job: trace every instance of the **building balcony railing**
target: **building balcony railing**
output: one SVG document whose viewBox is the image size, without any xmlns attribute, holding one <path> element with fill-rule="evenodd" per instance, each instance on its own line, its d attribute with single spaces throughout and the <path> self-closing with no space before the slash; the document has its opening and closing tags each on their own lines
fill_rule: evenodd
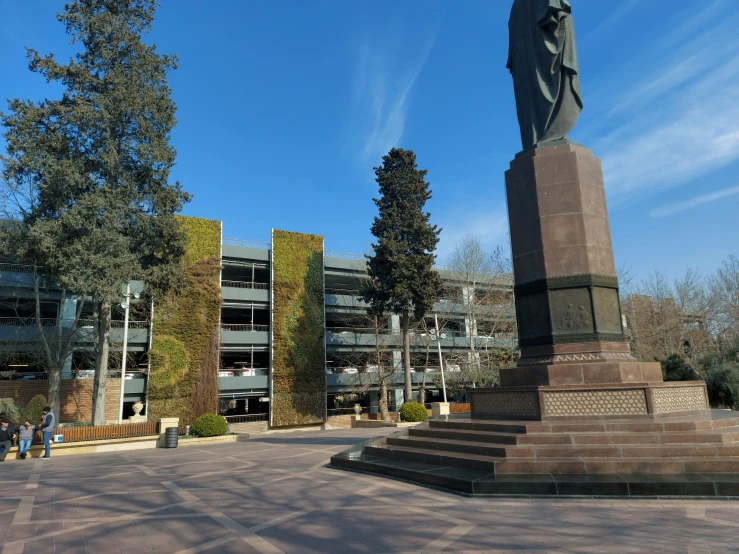
<svg viewBox="0 0 739 554">
<path fill-rule="evenodd" d="M 365 335 L 370 334 L 374 335 L 376 330 L 372 327 L 327 327 L 326 332 L 331 334 L 352 333 Z M 442 332 L 448 336 L 453 337 L 466 337 L 467 335 L 465 331 L 452 330 L 443 330 Z M 382 335 L 401 335 L 401 330 L 397 329 L 380 329 L 379 334 Z M 426 337 L 428 333 L 416 331 L 409 331 L 410 336 L 422 337 Z M 430 335 L 428 335 L 430 340 Z"/>
<path fill-rule="evenodd" d="M 256 414 L 233 415 L 231 416 L 223 416 L 229 424 L 242 423 L 247 423 L 264 421 L 268 421 L 268 413 L 258 413 Z"/>
<path fill-rule="evenodd" d="M 269 325 L 242 324 L 232 324 L 222 323 L 220 328 L 224 331 L 230 331 L 253 332 L 265 332 L 269 331 Z"/>
<path fill-rule="evenodd" d="M 270 249 L 270 244 L 266 242 L 260 242 L 256 241 L 246 240 L 231 238 L 223 238 L 222 243 L 224 244 L 251 248 L 266 249 Z"/>
<path fill-rule="evenodd" d="M 26 273 L 33 274 L 35 271 L 35 266 L 31 265 L 10 263 L 0 263 L 0 272 Z"/>
<path fill-rule="evenodd" d="M 18 326 L 23 327 L 27 326 L 36 327 L 36 319 L 34 315 L 29 317 L 0 317 L 0 326 Z M 128 325 L 130 329 L 136 329 L 147 328 L 151 325 L 148 321 L 129 321 Z M 41 318 L 40 322 L 42 327 L 52 327 L 57 325 L 57 318 Z M 95 321 L 91 319 L 80 319 L 76 322 L 78 328 L 92 327 Z M 113 320 L 111 323 L 111 328 L 123 328 L 125 324 L 125 320 Z M 69 319 L 70 324 L 75 320 Z"/>
<path fill-rule="evenodd" d="M 350 296 L 358 296 L 362 293 L 358 290 L 351 290 L 331 288 L 326 288 L 324 292 L 327 294 L 335 295 Z"/>
<path fill-rule="evenodd" d="M 256 289 L 265 290 L 269 290 L 269 283 L 263 283 L 247 281 L 241 281 L 221 280 L 221 287 L 236 288 Z"/>
<path fill-rule="evenodd" d="M 366 260 L 365 256 L 361 254 L 351 253 L 336 251 L 332 251 L 328 250 L 324 252 L 324 256 L 327 257 L 354 260 Z"/>
<path fill-rule="evenodd" d="M 34 372 L 10 370 L 0 371 L 0 380 L 18 380 L 22 381 L 33 380 L 48 380 L 48 372 Z M 91 369 L 77 370 L 72 372 L 72 376 L 76 379 L 94 379 L 95 375 L 95 370 Z M 142 379 L 146 379 L 146 372 L 138 371 L 126 371 L 126 380 Z M 108 370 L 107 375 L 108 379 L 120 379 L 121 375 L 121 371 Z"/>
</svg>

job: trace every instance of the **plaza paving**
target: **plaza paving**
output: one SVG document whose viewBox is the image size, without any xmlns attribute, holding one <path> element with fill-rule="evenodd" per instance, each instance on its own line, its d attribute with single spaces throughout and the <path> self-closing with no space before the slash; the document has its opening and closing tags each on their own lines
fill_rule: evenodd
<svg viewBox="0 0 739 554">
<path fill-rule="evenodd" d="M 326 468 L 330 456 L 359 441 L 393 429 L 344 429 L 320 432 L 291 432 L 254 437 L 246 442 L 58 458 L 8 462 L 2 465 L 3 493 L 0 497 L 0 533 L 4 554 L 61 552 L 192 553 L 463 552 L 739 552 L 739 502 L 715 501 L 679 501 L 500 499 L 466 498 L 394 480 Z"/>
</svg>

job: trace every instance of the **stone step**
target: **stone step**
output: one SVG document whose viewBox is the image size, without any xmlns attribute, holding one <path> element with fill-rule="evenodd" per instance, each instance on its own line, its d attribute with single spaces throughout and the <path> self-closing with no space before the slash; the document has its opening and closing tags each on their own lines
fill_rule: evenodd
<svg viewBox="0 0 739 554">
<path fill-rule="evenodd" d="M 642 457 L 583 457 L 571 456 L 559 457 L 521 458 L 484 455 L 458 451 L 434 450 L 417 446 L 410 446 L 410 441 L 402 444 L 387 444 L 383 446 L 369 446 L 364 449 L 366 454 L 448 466 L 487 471 L 494 473 L 521 474 L 600 474 L 627 473 L 669 474 L 678 473 L 739 473 L 739 456 L 722 455 L 721 457 L 701 456 L 659 457 L 650 456 Z"/>
<path fill-rule="evenodd" d="M 520 422 L 516 423 L 497 420 L 485 420 L 464 418 L 446 420 L 442 419 L 433 419 L 429 421 L 429 429 L 453 429 L 492 432 L 509 433 L 526 433 L 529 422 Z"/>
<path fill-rule="evenodd" d="M 708 458 L 704 457 L 687 457 L 662 459 L 648 458 L 628 458 L 614 459 L 592 458 L 576 460 L 569 458 L 527 459 L 511 459 L 496 461 L 494 465 L 496 474 L 571 474 L 575 473 L 594 474 L 679 474 L 702 473 L 734 473 L 739 472 L 739 457 Z"/>
<path fill-rule="evenodd" d="M 625 498 L 691 497 L 739 498 L 739 476 L 725 473 L 681 474 L 676 473 L 660 475 L 640 474 L 545 474 L 541 475 L 494 473 L 471 469 L 466 469 L 416 461 L 412 462 L 396 458 L 365 456 L 358 457 L 340 454 L 331 458 L 331 465 L 338 468 L 355 470 L 393 477 L 475 496 L 518 496 L 522 495 L 549 496 L 604 496 Z"/>
<path fill-rule="evenodd" d="M 495 473 L 495 463 L 504 459 L 487 456 L 449 452 L 433 451 L 428 449 L 389 445 L 385 446 L 365 446 L 364 455 L 393 458 L 452 467 L 480 470 Z"/>
<path fill-rule="evenodd" d="M 430 421 L 429 428 L 434 429 L 456 429 L 463 430 L 531 434 L 614 433 L 655 433 L 705 431 L 716 430 L 739 426 L 739 417 L 728 417 L 712 419 L 697 417 L 693 419 L 687 418 L 669 418 L 646 421 L 627 420 L 588 420 L 584 422 L 573 421 L 549 422 L 538 422 L 453 418 L 443 419 L 439 418 Z"/>
<path fill-rule="evenodd" d="M 505 458 L 567 458 L 571 459 L 600 458 L 607 459 L 632 458 L 718 457 L 739 456 L 739 444 L 732 445 L 714 444 L 686 444 L 674 443 L 666 444 L 626 445 L 609 444 L 583 445 L 572 444 L 564 445 L 531 445 L 527 446 L 497 445 L 476 441 L 413 436 L 404 437 L 387 437 L 387 444 L 393 446 L 410 447 L 432 451 L 455 452 Z"/>
<path fill-rule="evenodd" d="M 517 433 L 494 432 L 451 429 L 423 428 L 425 429 L 409 429 L 409 435 L 414 436 L 430 438 L 472 441 L 478 441 L 484 443 L 494 443 L 500 445 L 515 445 L 520 443 L 520 440 L 524 435 Z M 565 444 L 570 442 L 560 442 L 556 444 Z M 557 437 L 565 439 L 567 437 Z"/>
<path fill-rule="evenodd" d="M 523 447 L 508 445 L 503 445 L 497 446 L 480 442 L 411 436 L 403 437 L 394 437 L 390 436 L 385 439 L 389 446 L 411 447 L 417 449 L 422 449 L 431 451 L 454 452 L 484 456 L 495 457 L 534 457 L 534 448 L 530 447 Z"/>
<path fill-rule="evenodd" d="M 499 445 L 565 445 L 569 444 L 618 445 L 694 443 L 701 444 L 726 444 L 739 443 L 739 427 L 728 427 L 710 431 L 646 433 L 627 432 L 600 434 L 602 433 L 534 434 L 510 433 L 459 429 L 430 428 L 424 429 L 410 429 L 410 435 L 419 437 L 468 441 Z"/>
</svg>

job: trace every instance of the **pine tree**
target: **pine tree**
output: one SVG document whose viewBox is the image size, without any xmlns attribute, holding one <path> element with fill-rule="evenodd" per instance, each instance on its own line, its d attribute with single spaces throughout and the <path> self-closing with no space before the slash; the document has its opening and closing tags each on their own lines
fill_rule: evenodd
<svg viewBox="0 0 739 554">
<path fill-rule="evenodd" d="M 120 302 L 126 281 L 142 278 L 155 289 L 165 289 L 182 279 L 180 260 L 184 252 L 185 239 L 174 216 L 190 198 L 177 183 L 169 183 L 169 172 L 175 162 L 175 151 L 169 142 L 176 110 L 167 81 L 168 72 L 176 68 L 177 57 L 157 54 L 155 46 L 142 43 L 142 36 L 150 31 L 157 4 L 154 0 L 72 0 L 57 17 L 81 51 L 66 65 L 58 63 L 52 54 L 44 56 L 28 48 L 29 69 L 65 86 L 62 99 L 33 102 L 16 99 L 9 102 L 9 112 L 2 115 L 8 154 L 2 160 L 5 185 L 25 192 L 15 209 L 21 222 L 15 255 L 40 267 L 45 277 L 69 293 L 91 298 L 94 308 L 96 369 L 93 424 L 103 424 L 108 357 L 111 344 L 110 325 L 112 304 Z M 49 401 L 58 409 L 58 391 L 51 390 L 51 382 L 58 383 L 58 376 L 50 376 Z"/>
<path fill-rule="evenodd" d="M 423 211 L 427 200 L 431 199 L 431 192 L 425 178 L 428 170 L 418 170 L 414 151 L 394 148 L 383 159 L 382 165 L 374 169 L 381 197 L 373 200 L 379 209 L 379 214 L 374 220 L 371 231 L 378 241 L 372 244 L 374 253 L 368 257 L 367 269 L 370 280 L 361 297 L 370 305 L 368 314 L 393 313 L 400 315 L 402 338 L 403 364 L 405 383 L 404 400 L 412 401 L 412 387 L 409 332 L 412 319 L 419 320 L 430 310 L 441 289 L 441 278 L 433 268 L 435 257 L 434 253 L 441 229 L 429 223 L 430 214 Z"/>
</svg>

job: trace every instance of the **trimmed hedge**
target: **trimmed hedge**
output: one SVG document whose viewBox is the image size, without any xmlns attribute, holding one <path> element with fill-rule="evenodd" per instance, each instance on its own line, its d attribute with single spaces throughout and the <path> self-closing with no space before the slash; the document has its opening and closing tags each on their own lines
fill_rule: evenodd
<svg viewBox="0 0 739 554">
<path fill-rule="evenodd" d="M 399 413 L 403 421 L 410 422 L 417 422 L 426 421 L 428 418 L 428 413 L 425 407 L 421 404 L 417 402 L 406 402 L 400 407 Z"/>
<path fill-rule="evenodd" d="M 39 426 L 43 415 L 43 408 L 49 404 L 43 395 L 35 395 L 29 402 L 23 411 L 22 418 L 17 422 L 20 426 L 25 421 L 29 421 L 32 425 Z"/>
<path fill-rule="evenodd" d="M 220 415 L 208 413 L 198 417 L 191 423 L 191 433 L 196 436 L 203 437 L 220 436 L 226 434 L 227 430 L 227 421 Z"/>
<path fill-rule="evenodd" d="M 10 421 L 17 424 L 21 416 L 20 410 L 16 406 L 12 398 L 0 398 L 0 414 L 6 417 Z"/>
<path fill-rule="evenodd" d="M 734 409 L 739 408 L 739 363 L 731 362 L 727 362 L 709 370 L 705 380 L 710 404 L 715 407 L 722 407 Z"/>
<path fill-rule="evenodd" d="M 218 327 L 221 306 L 220 285 L 221 222 L 204 219 L 176 216 L 188 238 L 188 243 L 183 261 L 187 282 L 184 288 L 155 301 L 152 347 L 150 354 L 151 367 L 148 384 L 149 417 L 179 417 L 182 426 L 202 414 L 215 412 L 218 408 L 218 376 L 220 331 Z"/>
<path fill-rule="evenodd" d="M 273 308 L 272 332 L 273 338 L 271 409 L 271 425 L 275 427 L 320 423 L 325 421 L 326 399 L 323 262 L 323 237 L 305 234 L 274 230 L 272 234 Z"/>
</svg>

